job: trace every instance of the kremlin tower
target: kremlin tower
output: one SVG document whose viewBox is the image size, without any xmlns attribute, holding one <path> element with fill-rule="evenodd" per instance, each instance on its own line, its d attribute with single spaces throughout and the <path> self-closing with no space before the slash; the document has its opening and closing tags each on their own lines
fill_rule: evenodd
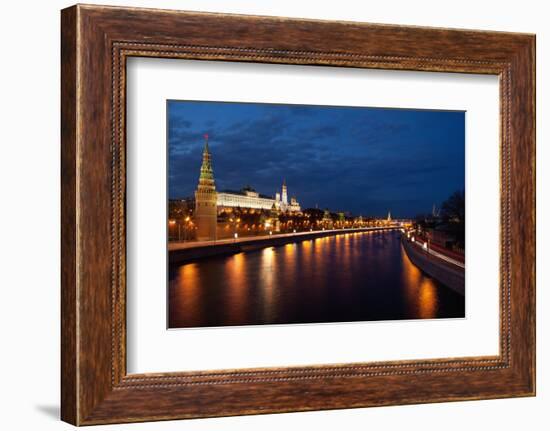
<svg viewBox="0 0 550 431">
<path fill-rule="evenodd" d="M 217 216 L 217 195 L 214 180 L 210 154 L 208 144 L 208 135 L 204 134 L 205 142 L 202 157 L 202 162 L 198 186 L 195 192 L 195 216 L 197 227 L 197 240 L 216 240 Z"/>
<path fill-rule="evenodd" d="M 288 204 L 288 198 L 287 191 L 286 180 L 283 180 L 282 191 L 282 203 L 285 209 L 287 209 L 286 208 Z"/>
</svg>

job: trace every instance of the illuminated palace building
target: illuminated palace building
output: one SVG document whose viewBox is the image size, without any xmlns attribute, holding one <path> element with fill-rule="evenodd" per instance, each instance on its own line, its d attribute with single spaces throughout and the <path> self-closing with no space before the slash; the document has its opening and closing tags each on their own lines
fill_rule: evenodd
<svg viewBox="0 0 550 431">
<path fill-rule="evenodd" d="M 282 189 L 282 193 L 277 192 L 274 199 L 268 196 L 260 194 L 248 186 L 239 191 L 226 191 L 217 193 L 217 204 L 218 208 L 229 208 L 234 207 L 270 210 L 274 207 L 282 212 L 301 212 L 300 205 L 293 196 L 288 203 L 286 184 L 283 181 Z"/>
<path fill-rule="evenodd" d="M 198 186 L 195 192 L 195 217 L 197 225 L 197 240 L 211 240 L 216 238 L 217 215 L 223 211 L 234 208 L 271 211 L 278 213 L 299 213 L 302 209 L 295 197 L 288 198 L 287 187 L 285 181 L 283 181 L 281 192 L 277 192 L 273 198 L 259 193 L 248 186 L 239 191 L 216 191 L 210 154 L 208 144 L 208 135 L 205 135 L 205 143 L 202 156 L 202 161 Z"/>
</svg>

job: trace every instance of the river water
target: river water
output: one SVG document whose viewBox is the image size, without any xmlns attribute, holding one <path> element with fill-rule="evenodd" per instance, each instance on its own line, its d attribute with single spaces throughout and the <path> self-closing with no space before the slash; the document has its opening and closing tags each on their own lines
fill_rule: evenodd
<svg viewBox="0 0 550 431">
<path fill-rule="evenodd" d="M 248 325 L 362 321 L 465 317 L 465 298 L 424 274 L 410 262 L 401 245 L 399 232 L 393 231 L 342 234 L 227 256 L 210 258 L 169 268 L 169 285 L 168 300 L 170 328 Z"/>
</svg>

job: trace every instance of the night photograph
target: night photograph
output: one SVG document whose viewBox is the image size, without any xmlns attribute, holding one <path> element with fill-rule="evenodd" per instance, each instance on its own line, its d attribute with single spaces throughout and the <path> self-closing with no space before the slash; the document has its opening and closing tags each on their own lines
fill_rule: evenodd
<svg viewBox="0 0 550 431">
<path fill-rule="evenodd" d="M 357 107 L 185 101 L 167 101 L 168 196 L 167 201 L 168 279 L 168 328 L 214 327 L 277 324 L 300 324 L 465 317 L 465 112 Z"/>
</svg>

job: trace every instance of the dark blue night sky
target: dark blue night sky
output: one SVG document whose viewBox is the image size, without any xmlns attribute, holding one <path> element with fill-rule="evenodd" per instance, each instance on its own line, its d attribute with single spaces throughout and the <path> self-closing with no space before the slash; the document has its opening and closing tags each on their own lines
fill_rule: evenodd
<svg viewBox="0 0 550 431">
<path fill-rule="evenodd" d="M 274 195 L 286 178 L 289 196 L 296 196 L 303 209 L 316 206 L 334 211 L 350 211 L 355 215 L 386 216 L 389 210 L 394 218 L 412 217 L 418 214 L 431 212 L 433 204 L 440 205 L 453 191 L 465 189 L 465 112 L 396 109 L 206 102 L 168 101 L 169 198 L 191 197 L 197 185 L 205 132 L 210 136 L 209 142 L 217 190 L 239 190 L 248 184 L 265 195 Z"/>
</svg>

